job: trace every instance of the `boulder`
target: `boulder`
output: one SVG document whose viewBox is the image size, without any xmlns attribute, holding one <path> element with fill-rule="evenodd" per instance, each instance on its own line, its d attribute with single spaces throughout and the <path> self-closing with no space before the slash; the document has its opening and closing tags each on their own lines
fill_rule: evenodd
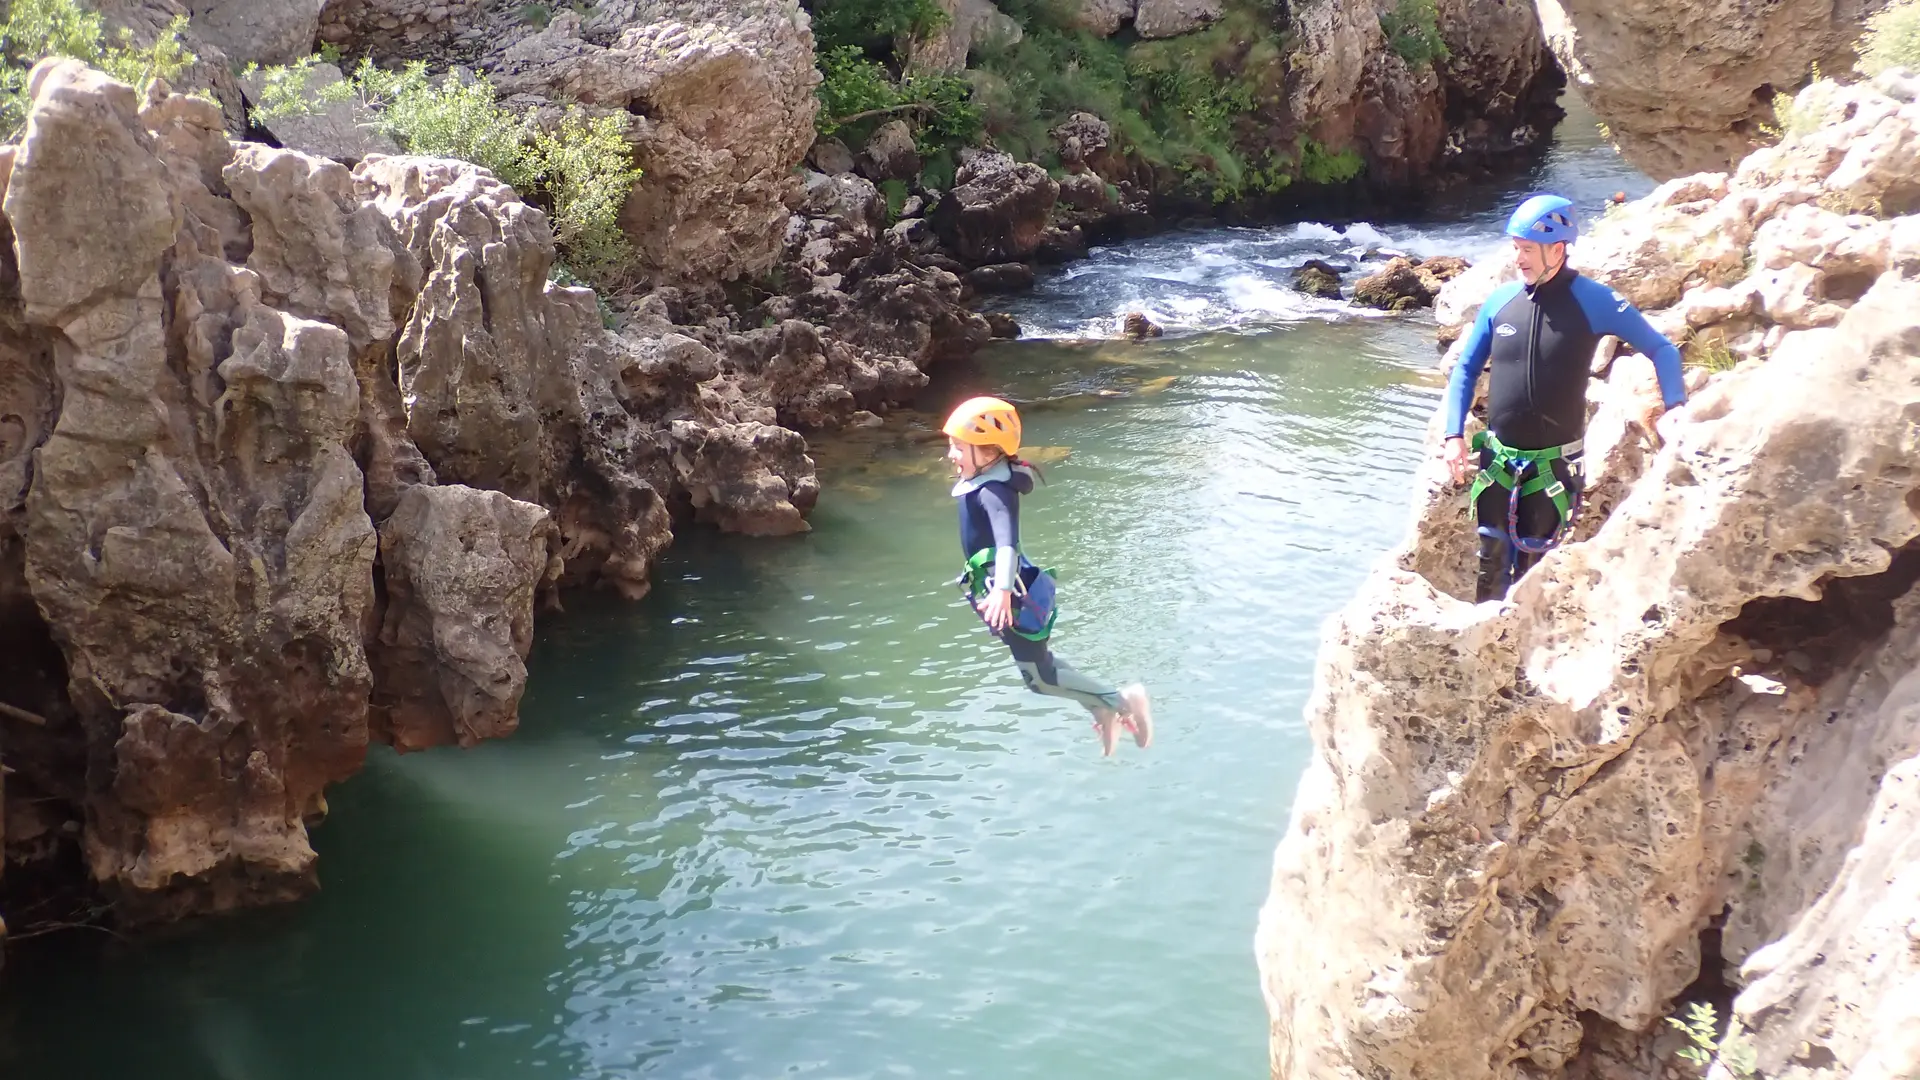
<svg viewBox="0 0 1920 1080">
<path fill-rule="evenodd" d="M 891 180 L 910 181 L 919 177 L 922 165 L 911 127 L 903 120 L 896 119 L 881 125 L 867 143 L 861 156 L 860 165 L 864 174 L 876 182 Z"/>
<path fill-rule="evenodd" d="M 1134 17 L 1134 29 L 1144 39 L 1169 38 L 1198 30 L 1219 19 L 1224 13 L 1222 0 L 1137 0 L 1137 7 Z"/>
<path fill-rule="evenodd" d="M 978 44 L 991 40 L 999 40 L 1011 44 L 1020 41 L 1023 33 L 1020 23 L 998 9 L 991 0 L 935 0 L 948 16 L 945 24 L 925 40 L 912 42 L 907 51 L 909 72 L 934 74 L 955 73 L 965 69 L 970 51 Z"/>
<path fill-rule="evenodd" d="M 1328 299 L 1342 299 L 1341 274 L 1338 269 L 1318 259 L 1309 259 L 1305 264 L 1295 270 L 1292 281 L 1294 289 L 1307 295 Z"/>
<path fill-rule="evenodd" d="M 1134 19 L 1138 0 L 1078 0 L 1074 18 L 1075 25 L 1103 38 L 1110 37 L 1117 33 L 1121 27 Z"/>
<path fill-rule="evenodd" d="M 1468 267 L 1467 261 L 1454 257 L 1437 257 L 1425 259 L 1401 256 L 1392 259 L 1378 271 L 1362 277 L 1355 282 L 1353 298 L 1358 303 L 1390 311 L 1402 311 L 1431 306 L 1444 284 L 1463 273 Z"/>
<path fill-rule="evenodd" d="M 1153 322 L 1143 313 L 1135 311 L 1126 313 L 1122 321 L 1122 332 L 1125 337 L 1136 341 L 1163 336 L 1162 328 Z"/>
<path fill-rule="evenodd" d="M 1035 273 L 1031 266 L 1021 263 L 1003 263 L 976 268 L 966 275 L 965 280 L 976 293 L 986 294 L 1015 292 L 1031 289 L 1035 281 Z"/>
<path fill-rule="evenodd" d="M 325 0 L 277 0 L 273 3 L 261 3 L 256 0 L 184 0 L 195 32 L 206 41 L 218 47 L 233 64 L 289 64 L 312 53 L 318 32 L 320 12 Z"/>
<path fill-rule="evenodd" d="M 963 260 L 976 264 L 1023 261 L 1034 256 L 1059 193 L 1059 186 L 1040 166 L 1029 163 L 1016 164 L 1009 156 L 997 153 L 983 153 L 959 168 L 954 189 L 942 197 L 930 220 L 946 245 Z"/>
<path fill-rule="evenodd" d="M 842 141 L 836 138 L 824 137 L 817 140 L 808 152 L 807 163 L 814 169 L 824 174 L 835 175 L 853 172 L 856 163 L 854 156 Z"/>
</svg>

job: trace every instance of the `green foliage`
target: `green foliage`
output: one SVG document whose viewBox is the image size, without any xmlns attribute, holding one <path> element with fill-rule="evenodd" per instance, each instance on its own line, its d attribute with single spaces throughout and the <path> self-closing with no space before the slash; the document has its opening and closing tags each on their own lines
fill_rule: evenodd
<svg viewBox="0 0 1920 1080">
<path fill-rule="evenodd" d="M 535 192 L 543 192 L 550 206 L 556 241 L 572 265 L 591 281 L 610 282 L 629 258 L 632 251 L 617 219 L 641 173 L 632 163 L 631 150 L 625 138 L 625 122 L 618 116 L 589 117 L 581 110 L 570 110 L 554 130 L 535 133 L 526 159 Z"/>
<path fill-rule="evenodd" d="M 553 12 L 550 6 L 544 3 L 528 3 L 520 7 L 518 13 L 522 21 L 539 29 L 544 29 L 550 24 Z"/>
<path fill-rule="evenodd" d="M 35 62 L 52 55 L 79 59 L 144 92 L 155 79 L 172 80 L 197 60 L 185 47 L 186 16 L 176 17 L 149 46 L 136 46 L 123 28 L 110 43 L 100 16 L 70 0 L 12 0 L 0 29 L 0 123 L 9 139 L 17 135 L 24 123 L 28 109 L 27 78 Z"/>
<path fill-rule="evenodd" d="M 1438 14 L 1435 0 L 1399 0 L 1394 9 L 1380 16 L 1380 25 L 1390 45 L 1399 56 L 1416 69 L 1429 66 L 1449 56 L 1450 52 L 1438 28 Z"/>
<path fill-rule="evenodd" d="M 912 76 L 896 82 L 884 66 L 870 60 L 858 47 L 842 46 L 820 55 L 817 62 L 824 78 L 816 93 L 821 100 L 816 125 L 822 135 L 834 135 L 851 126 L 865 133 L 888 117 L 909 114 L 921 120 L 918 140 L 923 154 L 941 146 L 963 146 L 979 141 L 982 129 L 981 111 L 972 100 L 972 87 L 960 77 L 936 75 Z"/>
<path fill-rule="evenodd" d="M 976 49 L 973 81 L 992 143 L 1014 155 L 1050 163 L 1054 152 L 1051 129 L 1075 111 L 1087 111 L 1107 120 L 1121 144 L 1153 166 L 1174 171 L 1192 193 L 1216 200 L 1280 191 L 1296 178 L 1294 163 L 1261 149 L 1258 162 L 1249 160 L 1244 144 L 1259 144 L 1265 128 L 1255 120 L 1263 94 L 1279 95 L 1287 45 L 1271 0 L 1228 0 L 1221 20 L 1201 31 L 1155 42 L 1102 39 L 1073 25 L 1073 10 L 1068 0 L 1002 0 L 999 6 L 1024 26 L 1021 41 L 991 43 Z"/>
<path fill-rule="evenodd" d="M 1273 125 L 1285 123 L 1285 70 L 1288 46 L 1276 0 L 1226 0 L 1222 19 L 1203 30 L 1164 40 L 1104 39 L 1076 26 L 1078 0 L 995 0 L 998 9 L 1021 25 L 1021 35 L 975 41 L 969 70 L 961 77 L 898 76 L 890 49 L 834 24 L 822 32 L 822 12 L 845 14 L 855 0 L 819 1 L 815 22 L 822 79 L 819 127 L 823 134 L 844 134 L 852 145 L 885 118 L 906 117 L 916 123 L 926 185 L 945 189 L 952 183 L 954 153 L 982 141 L 1021 159 L 1059 167 L 1052 130 L 1075 112 L 1092 112 L 1110 124 L 1119 150 L 1178 178 L 1189 193 L 1216 201 L 1279 192 L 1295 182 L 1342 184 L 1359 175 L 1363 162 L 1352 151 L 1333 152 L 1303 139 L 1293 151 L 1271 145 Z M 857 0 L 874 24 L 900 27 L 910 14 L 910 0 Z M 1432 0 L 1404 0 L 1419 9 L 1433 22 Z"/>
<path fill-rule="evenodd" d="M 924 38 L 947 24 L 949 16 L 936 0 L 816 0 L 813 6 L 812 23 L 818 51 L 822 54 L 841 47 L 852 46 L 864 50 L 870 47 L 890 45 L 894 39 L 904 37 Z"/>
<path fill-rule="evenodd" d="M 263 76 L 264 89 L 253 117 L 263 123 L 328 103 L 356 99 L 376 113 L 376 125 L 414 154 L 457 159 L 479 165 L 549 211 L 556 241 L 572 272 L 603 285 L 613 281 L 631 253 L 617 218 L 640 172 L 634 167 L 621 116 L 591 116 L 579 108 L 569 109 L 554 129 L 537 131 L 528 120 L 501 107 L 491 84 L 484 79 L 464 81 L 448 76 L 435 81 L 418 61 L 396 71 L 381 70 L 365 60 L 351 77 L 310 95 L 305 87 L 317 58 L 309 57 L 288 67 L 248 71 Z"/>
<path fill-rule="evenodd" d="M 1920 73 L 1920 0 L 1895 0 L 1867 20 L 1867 28 L 1861 39 L 1859 68 L 1868 75 L 1875 75 L 1894 67 L 1903 67 Z"/>
<path fill-rule="evenodd" d="M 902 180 L 890 179 L 881 182 L 877 187 L 886 200 L 888 222 L 893 222 L 898 220 L 910 193 L 908 185 Z"/>
<path fill-rule="evenodd" d="M 1731 1025 L 1725 1038 L 1717 1038 L 1716 1012 L 1712 1004 L 1697 1002 L 1689 1005 L 1687 1019 L 1668 1017 L 1667 1022 L 1686 1036 L 1690 1044 L 1679 1051 L 1678 1056 L 1705 1072 L 1716 1060 L 1739 1080 L 1747 1080 L 1755 1075 L 1757 1064 L 1756 1051 L 1750 1039 L 1737 1031 L 1737 1025 Z"/>
<path fill-rule="evenodd" d="M 1326 185 L 1343 183 L 1357 177 L 1364 168 L 1364 162 L 1357 152 L 1350 149 L 1332 152 L 1310 139 L 1303 137 L 1298 142 L 1300 155 L 1299 162 L 1301 175 L 1311 183 Z"/>
</svg>

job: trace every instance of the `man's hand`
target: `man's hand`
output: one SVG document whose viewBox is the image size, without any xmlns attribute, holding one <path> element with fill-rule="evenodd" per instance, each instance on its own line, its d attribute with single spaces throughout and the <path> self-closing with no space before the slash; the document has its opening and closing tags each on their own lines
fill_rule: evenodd
<svg viewBox="0 0 1920 1080">
<path fill-rule="evenodd" d="M 1472 475 L 1472 468 L 1469 449 L 1464 438 L 1459 436 L 1448 437 L 1445 442 L 1442 456 L 1449 468 L 1454 484 L 1464 483 Z"/>
<path fill-rule="evenodd" d="M 994 589 L 989 594 L 981 608 L 981 613 L 989 628 L 997 633 L 1005 630 L 1012 624 L 1012 596 L 1009 590 L 1002 589 Z"/>
</svg>

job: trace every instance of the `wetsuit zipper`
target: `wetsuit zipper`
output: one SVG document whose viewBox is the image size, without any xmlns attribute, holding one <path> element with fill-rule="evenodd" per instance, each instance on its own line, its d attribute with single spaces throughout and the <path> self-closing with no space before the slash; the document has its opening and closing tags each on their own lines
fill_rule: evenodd
<svg viewBox="0 0 1920 1080">
<path fill-rule="evenodd" d="M 1528 406 L 1533 409 L 1539 409 L 1535 384 L 1535 371 L 1537 364 L 1537 336 L 1542 317 L 1542 310 L 1537 288 L 1528 290 L 1532 309 L 1529 330 L 1529 338 L 1527 352 Z"/>
</svg>

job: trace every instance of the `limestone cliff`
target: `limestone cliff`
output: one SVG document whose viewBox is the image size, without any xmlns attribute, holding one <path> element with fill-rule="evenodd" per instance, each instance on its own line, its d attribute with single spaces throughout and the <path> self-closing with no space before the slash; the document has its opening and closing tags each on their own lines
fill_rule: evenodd
<svg viewBox="0 0 1920 1080">
<path fill-rule="evenodd" d="M 1694 400 L 1650 433 L 1640 419 L 1650 371 L 1603 354 L 1588 447 L 1593 491 L 1577 534 L 1517 583 L 1508 602 L 1471 605 L 1464 498 L 1433 461 L 1422 470 L 1412 535 L 1327 627 L 1308 714 L 1316 749 L 1278 853 L 1257 944 L 1276 1078 L 1650 1077 L 1671 1066 L 1674 1034 L 1661 1022 L 1685 1000 L 1731 1000 L 1766 1077 L 1909 1077 L 1920 1064 L 1920 874 L 1912 865 L 1920 812 L 1920 714 L 1913 671 L 1920 651 L 1920 320 L 1920 222 L 1896 193 L 1920 168 L 1908 148 L 1920 114 L 1905 76 L 1866 87 L 1817 89 L 1827 126 L 1748 159 L 1736 172 L 1680 179 L 1595 226 L 1576 263 L 1652 309 L 1707 367 L 1690 373 Z"/>
<path fill-rule="evenodd" d="M 1678 4 L 1654 0 L 1535 0 L 1546 36 L 1578 93 L 1609 126 L 1626 159 L 1660 180 L 1700 170 L 1727 170 L 1763 140 L 1761 125 L 1774 123 L 1771 105 L 1775 91 L 1793 91 L 1808 81 L 1815 67 L 1835 75 L 1853 68 L 1854 46 L 1867 16 L 1885 5 L 1885 0 L 1794 0 L 1758 5 L 1736 0 Z"/>
<path fill-rule="evenodd" d="M 0 715 L 6 884 L 59 874 L 83 855 L 85 875 L 117 918 L 135 923 L 294 897 L 316 884 L 307 825 L 325 813 L 324 788 L 356 771 L 372 741 L 410 750 L 505 735 L 515 728 L 535 610 L 563 583 L 606 585 L 637 598 L 678 522 L 766 535 L 802 531 L 819 490 L 803 436 L 782 424 L 839 424 L 923 385 L 923 368 L 986 339 L 984 322 L 959 310 L 957 277 L 902 265 L 870 235 L 845 268 L 879 292 L 859 297 L 825 288 L 783 299 L 828 326 L 862 305 L 883 312 L 831 340 L 797 317 L 738 334 L 707 300 L 669 288 L 609 310 L 591 291 L 550 283 L 555 247 L 545 215 L 481 168 L 452 161 L 371 155 L 357 166 L 229 139 L 219 106 L 158 88 L 149 99 L 70 60 L 36 67 L 24 140 L 0 153 L 7 246 L 0 260 Z M 54 913 L 8 907 L 15 926 Z"/>
</svg>

